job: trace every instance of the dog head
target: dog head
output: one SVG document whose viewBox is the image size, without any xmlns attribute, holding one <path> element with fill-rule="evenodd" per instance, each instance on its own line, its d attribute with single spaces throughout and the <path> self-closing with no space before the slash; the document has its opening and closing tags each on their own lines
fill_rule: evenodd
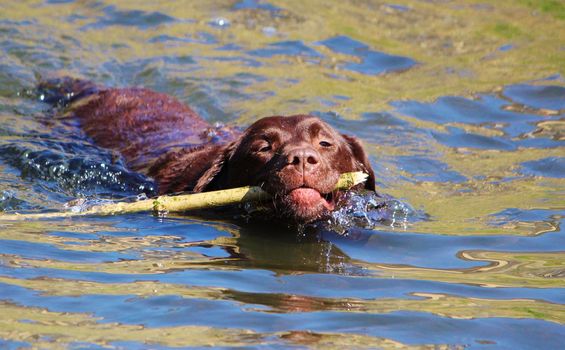
<svg viewBox="0 0 565 350">
<path fill-rule="evenodd" d="M 356 171 L 362 171 L 370 175 L 364 185 L 366 189 L 375 190 L 375 177 L 363 147 L 355 137 L 341 134 L 317 117 L 306 115 L 296 115 L 287 117 L 275 116 L 261 119 L 253 124 L 235 141 L 223 147 L 212 163 L 211 167 L 200 177 L 194 189 L 198 192 L 250 185 L 260 186 L 273 196 L 273 207 L 278 215 L 299 222 L 308 222 L 322 217 L 334 208 L 337 193 L 334 189 L 341 173 Z"/>
</svg>

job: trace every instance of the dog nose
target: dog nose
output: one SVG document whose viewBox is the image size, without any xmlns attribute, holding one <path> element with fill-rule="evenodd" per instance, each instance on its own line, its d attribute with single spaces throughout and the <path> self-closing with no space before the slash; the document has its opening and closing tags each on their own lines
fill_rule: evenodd
<svg viewBox="0 0 565 350">
<path fill-rule="evenodd" d="M 318 167 L 319 161 L 319 154 L 313 149 L 304 147 L 302 148 L 297 148 L 290 151 L 287 156 L 287 164 L 292 165 L 300 171 L 310 171 Z"/>
</svg>

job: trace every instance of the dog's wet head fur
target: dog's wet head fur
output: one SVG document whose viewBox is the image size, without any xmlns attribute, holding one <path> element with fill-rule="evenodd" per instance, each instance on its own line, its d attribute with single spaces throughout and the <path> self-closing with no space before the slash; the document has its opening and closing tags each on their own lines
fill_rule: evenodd
<svg viewBox="0 0 565 350">
<path fill-rule="evenodd" d="M 279 216 L 299 222 L 308 222 L 319 218 L 333 210 L 338 194 L 334 189 L 341 173 L 356 171 L 363 171 L 370 175 L 364 187 L 374 190 L 374 174 L 362 146 L 356 138 L 338 133 L 330 126 L 317 117 L 306 115 L 297 115 L 288 117 L 276 116 L 263 118 L 253 124 L 237 139 L 223 148 L 208 170 L 198 181 L 195 191 L 204 191 L 248 185 L 257 185 L 273 195 L 272 207 Z"/>
</svg>

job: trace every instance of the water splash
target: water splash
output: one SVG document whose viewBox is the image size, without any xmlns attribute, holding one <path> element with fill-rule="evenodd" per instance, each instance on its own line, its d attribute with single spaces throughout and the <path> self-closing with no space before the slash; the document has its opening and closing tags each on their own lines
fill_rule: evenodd
<svg viewBox="0 0 565 350">
<path fill-rule="evenodd" d="M 26 180 L 35 181 L 39 180 L 44 187 L 60 194 L 65 194 L 72 197 L 117 197 L 121 198 L 144 193 L 151 195 L 156 193 L 154 183 L 142 175 L 127 170 L 120 164 L 112 164 L 94 156 L 87 158 L 83 156 L 70 156 L 64 152 L 60 152 L 48 150 L 32 150 L 26 147 L 12 144 L 0 145 L 1 158 L 7 163 L 20 170 L 20 177 Z"/>
<path fill-rule="evenodd" d="M 29 207 L 27 202 L 18 198 L 17 199 L 17 194 L 12 191 L 8 190 L 0 190 L 0 212 L 12 210 Z"/>
<path fill-rule="evenodd" d="M 337 210 L 333 211 L 328 219 L 324 224 L 325 228 L 332 230 L 341 234 L 346 234 L 348 230 L 355 227 L 368 228 L 375 228 L 385 226 L 396 228 L 406 229 L 411 222 L 418 221 L 426 219 L 426 215 L 420 211 L 415 210 L 409 205 L 402 201 L 386 195 L 380 195 L 374 192 L 369 191 L 361 192 L 351 192 L 346 193 L 344 198 L 340 200 L 340 204 Z"/>
<path fill-rule="evenodd" d="M 137 195 L 123 199 L 114 199 L 92 198 L 78 198 L 67 202 L 62 206 L 66 210 L 75 213 L 83 213 L 93 209 L 93 207 L 112 204 L 128 202 L 135 202 L 145 200 L 149 198 L 145 193 L 141 193 Z M 160 217 L 166 216 L 162 211 L 155 213 Z"/>
</svg>

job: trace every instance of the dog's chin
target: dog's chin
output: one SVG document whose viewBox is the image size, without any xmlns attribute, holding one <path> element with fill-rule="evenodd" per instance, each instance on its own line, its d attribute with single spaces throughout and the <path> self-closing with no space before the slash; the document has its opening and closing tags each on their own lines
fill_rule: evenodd
<svg viewBox="0 0 565 350">
<path fill-rule="evenodd" d="M 334 209 L 334 205 L 331 194 L 329 195 L 322 195 L 317 189 L 302 187 L 293 190 L 286 194 L 280 197 L 281 213 L 282 215 L 291 219 L 298 223 L 306 223 L 314 221 L 327 215 Z"/>
</svg>

